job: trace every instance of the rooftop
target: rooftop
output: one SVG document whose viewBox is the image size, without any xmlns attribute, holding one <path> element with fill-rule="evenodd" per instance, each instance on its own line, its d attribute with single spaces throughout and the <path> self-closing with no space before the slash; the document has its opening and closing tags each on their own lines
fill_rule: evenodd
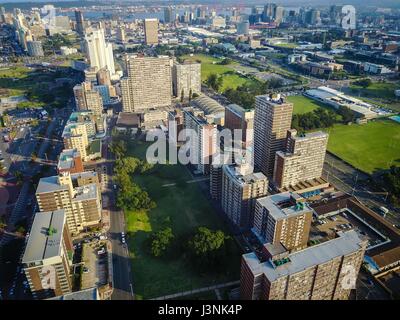
<svg viewBox="0 0 400 320">
<path fill-rule="evenodd" d="M 271 261 L 260 263 L 260 261 L 254 252 L 246 254 L 242 257 L 244 258 L 254 274 L 264 274 L 270 282 L 272 282 L 280 278 L 300 272 L 310 267 L 328 262 L 334 258 L 350 254 L 360 249 L 364 244 L 355 231 L 347 231 L 349 232 L 340 233 L 339 237 L 323 243 L 289 254 L 287 261 L 282 261 L 278 265 L 271 263 Z"/>
<path fill-rule="evenodd" d="M 47 300 L 99 300 L 98 297 L 98 289 L 95 287 L 91 288 L 90 288 L 75 292 L 70 293 L 60 296 L 54 297 Z"/>
<path fill-rule="evenodd" d="M 219 103 L 217 101 L 202 94 L 200 96 L 192 100 L 191 105 L 197 107 L 203 111 L 204 111 L 205 115 L 218 113 L 220 112 L 224 112 L 225 108 Z"/>
<path fill-rule="evenodd" d="M 297 215 L 312 211 L 311 207 L 307 203 L 303 202 L 297 202 L 295 201 L 301 198 L 301 197 L 295 193 L 289 192 L 281 193 L 257 199 L 256 201 L 262 205 L 263 207 L 267 209 L 269 213 L 275 220 L 284 219 L 288 217 Z"/>
<path fill-rule="evenodd" d="M 61 251 L 61 245 L 62 237 L 65 221 L 65 213 L 63 209 L 51 212 L 39 212 L 35 214 L 34 220 L 31 229 L 27 245 L 22 259 L 22 263 L 27 263 L 45 260 L 54 257 L 59 256 Z"/>
<path fill-rule="evenodd" d="M 58 163 L 58 168 L 59 170 L 63 170 L 70 169 L 74 167 L 74 158 L 79 157 L 80 155 L 79 151 L 76 149 L 64 149 L 60 155 Z"/>
</svg>

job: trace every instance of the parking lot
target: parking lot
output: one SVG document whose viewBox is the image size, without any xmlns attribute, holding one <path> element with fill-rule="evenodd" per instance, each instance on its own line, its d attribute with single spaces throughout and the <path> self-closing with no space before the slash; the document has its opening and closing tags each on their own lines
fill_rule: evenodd
<svg viewBox="0 0 400 320">
<path fill-rule="evenodd" d="M 311 229 L 310 238 L 310 242 L 322 242 L 336 237 L 336 232 L 340 231 L 344 231 L 355 230 L 358 234 L 361 239 L 368 241 L 368 246 L 374 246 L 382 244 L 387 240 L 375 231 L 369 226 L 367 224 L 360 220 L 352 213 L 348 210 L 345 211 L 328 217 L 317 219 L 313 224 Z"/>
<path fill-rule="evenodd" d="M 82 269 L 81 290 L 89 288 L 96 286 L 101 286 L 107 284 L 108 280 L 107 254 L 105 241 L 91 241 L 93 242 L 83 244 L 83 253 L 82 260 L 83 264 Z"/>
</svg>

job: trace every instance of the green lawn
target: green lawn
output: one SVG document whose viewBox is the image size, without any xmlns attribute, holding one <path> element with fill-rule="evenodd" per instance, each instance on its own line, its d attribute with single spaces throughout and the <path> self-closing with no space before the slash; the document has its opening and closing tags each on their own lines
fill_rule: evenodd
<svg viewBox="0 0 400 320">
<path fill-rule="evenodd" d="M 335 154 L 354 166 L 368 173 L 372 173 L 377 170 L 386 169 L 393 165 L 400 165 L 400 125 L 394 121 L 388 120 L 377 120 L 364 125 L 336 125 L 328 131 L 329 135 L 328 150 Z"/>
<path fill-rule="evenodd" d="M 157 165 L 150 173 L 134 176 L 134 181 L 147 191 L 152 199 L 157 203 L 157 208 L 148 212 L 126 212 L 127 232 L 131 233 L 129 239 L 130 252 L 132 260 L 133 280 L 135 284 L 135 293 L 137 297 L 146 299 L 202 287 L 217 283 L 239 279 L 240 261 L 240 254 L 238 249 L 231 239 L 230 244 L 234 253 L 228 261 L 220 261 L 226 265 L 224 274 L 216 274 L 209 270 L 204 270 L 204 273 L 195 272 L 185 257 L 185 252 L 177 252 L 175 257 L 163 257 L 155 258 L 150 254 L 149 243 L 151 232 L 156 231 L 164 227 L 171 227 L 176 239 L 183 239 L 199 227 L 204 226 L 214 230 L 218 229 L 225 230 L 217 215 L 207 198 L 203 195 L 196 183 L 185 183 L 193 179 L 186 168 L 180 165 Z M 143 159 L 148 144 L 139 141 L 130 143 L 128 150 L 130 155 Z M 176 183 L 176 185 L 166 186 L 166 185 Z"/>
<path fill-rule="evenodd" d="M 223 60 L 215 58 L 214 57 L 202 54 L 197 54 L 192 56 L 186 55 L 181 58 L 191 61 L 201 61 L 201 75 L 202 81 L 206 80 L 210 74 L 217 74 L 223 76 L 223 82 L 221 90 L 222 92 L 230 88 L 235 89 L 239 86 L 252 81 L 238 74 L 231 72 L 235 72 L 234 65 L 237 65 L 237 61 L 227 65 L 222 65 L 216 64 Z"/>
<path fill-rule="evenodd" d="M 355 84 L 350 85 L 350 87 L 356 94 L 360 93 L 361 96 L 370 97 L 389 99 L 396 99 L 394 91 L 397 89 L 399 89 L 400 85 L 397 85 L 393 83 L 374 82 L 369 86 L 367 88 L 363 88 L 359 86 L 353 85 Z"/>
<path fill-rule="evenodd" d="M 293 114 L 302 114 L 306 113 L 311 112 L 316 109 L 322 107 L 322 104 L 314 100 L 304 96 L 300 95 L 296 96 L 291 96 L 287 97 L 287 101 L 290 102 L 294 104 Z"/>
</svg>

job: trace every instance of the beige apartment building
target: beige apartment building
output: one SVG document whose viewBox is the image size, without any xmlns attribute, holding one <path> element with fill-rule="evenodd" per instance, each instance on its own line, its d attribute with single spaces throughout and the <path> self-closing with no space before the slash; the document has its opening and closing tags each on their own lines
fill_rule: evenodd
<svg viewBox="0 0 400 320">
<path fill-rule="evenodd" d="M 282 151 L 278 151 L 276 154 L 275 164 L 273 178 L 273 182 L 278 189 L 286 188 L 297 185 L 298 183 L 319 178 L 322 176 L 323 167 L 328 139 L 328 134 L 323 132 L 316 132 L 298 135 L 296 130 L 292 129 L 287 132 L 287 139 L 286 152 Z"/>
<path fill-rule="evenodd" d="M 70 268 L 72 264 L 73 247 L 66 221 L 66 214 L 64 210 L 58 210 L 47 212 L 36 212 L 26 247 L 22 259 L 22 265 L 34 299 L 44 299 L 67 294 L 72 292 L 72 283 L 70 275 Z"/>
<path fill-rule="evenodd" d="M 189 98 L 190 94 L 201 94 L 201 64 L 199 63 L 189 61 L 185 61 L 183 64 L 174 63 L 172 71 L 173 85 L 173 93 L 175 97 L 180 97 Z"/>
<path fill-rule="evenodd" d="M 124 112 L 136 112 L 145 111 L 149 109 L 170 106 L 172 102 L 172 81 L 171 70 L 172 60 L 168 57 L 162 56 L 156 57 L 126 56 L 127 73 L 127 77 L 121 80 L 122 102 Z"/>
<path fill-rule="evenodd" d="M 297 250 L 306 247 L 308 242 L 312 219 L 312 210 L 302 197 L 294 193 L 287 192 L 256 199 L 253 227 L 253 231 L 262 243 L 282 244 L 288 250 Z"/>
<path fill-rule="evenodd" d="M 84 161 L 86 160 L 87 156 L 87 148 L 89 143 L 86 125 L 82 123 L 76 123 L 78 124 L 71 125 L 68 129 L 68 131 L 64 130 L 63 136 L 64 146 L 65 149 L 77 149 L 81 156 Z"/>
<path fill-rule="evenodd" d="M 264 173 L 268 177 L 272 176 L 273 172 L 276 152 L 285 150 L 287 132 L 291 127 L 293 107 L 293 103 L 287 103 L 278 95 L 263 95 L 256 97 L 255 113 L 254 118 L 254 161 L 255 167 Z"/>
<path fill-rule="evenodd" d="M 103 100 L 100 93 L 94 89 L 91 82 L 84 82 L 80 85 L 77 85 L 73 88 L 75 99 L 76 106 L 78 111 L 84 111 L 88 110 L 92 111 L 96 115 L 101 115 L 103 112 Z"/>
<path fill-rule="evenodd" d="M 260 172 L 255 174 L 252 167 L 248 164 L 243 163 L 239 165 L 224 165 L 222 168 L 222 180 L 221 205 L 224 212 L 232 223 L 239 228 L 250 229 L 253 218 L 255 202 L 255 199 L 266 195 L 268 191 L 268 181 L 265 175 Z"/>
<path fill-rule="evenodd" d="M 242 299 L 247 300 L 347 300 L 353 287 L 351 281 L 355 282 L 362 264 L 367 242 L 360 239 L 356 231 L 352 230 L 345 232 L 341 232 L 337 238 L 309 247 L 303 250 L 290 253 L 280 244 L 265 244 L 262 252 L 258 257 L 254 252 L 242 255 L 240 289 Z M 353 278 L 349 279 L 350 274 Z"/>
<path fill-rule="evenodd" d="M 61 209 L 65 210 L 68 228 L 74 235 L 88 227 L 97 225 L 101 219 L 101 210 L 102 210 L 100 189 L 99 187 L 98 178 L 92 175 L 98 175 L 94 172 L 86 173 L 71 174 L 68 172 L 63 172 L 56 176 L 46 177 L 40 179 L 36 192 L 36 196 L 40 211 L 51 211 Z"/>
<path fill-rule="evenodd" d="M 158 44 L 158 26 L 159 22 L 158 19 L 145 19 L 144 24 L 145 44 L 148 45 Z"/>
</svg>

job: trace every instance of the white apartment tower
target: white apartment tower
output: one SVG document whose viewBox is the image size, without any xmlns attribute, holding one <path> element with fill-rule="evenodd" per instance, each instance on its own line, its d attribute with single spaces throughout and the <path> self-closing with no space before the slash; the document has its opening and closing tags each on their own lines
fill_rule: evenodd
<svg viewBox="0 0 400 320">
<path fill-rule="evenodd" d="M 90 62 L 90 66 L 98 69 L 107 68 L 113 76 L 115 73 L 115 68 L 113 54 L 112 44 L 105 41 L 104 29 L 95 29 L 86 34 L 84 39 L 85 49 L 88 58 Z"/>
</svg>

